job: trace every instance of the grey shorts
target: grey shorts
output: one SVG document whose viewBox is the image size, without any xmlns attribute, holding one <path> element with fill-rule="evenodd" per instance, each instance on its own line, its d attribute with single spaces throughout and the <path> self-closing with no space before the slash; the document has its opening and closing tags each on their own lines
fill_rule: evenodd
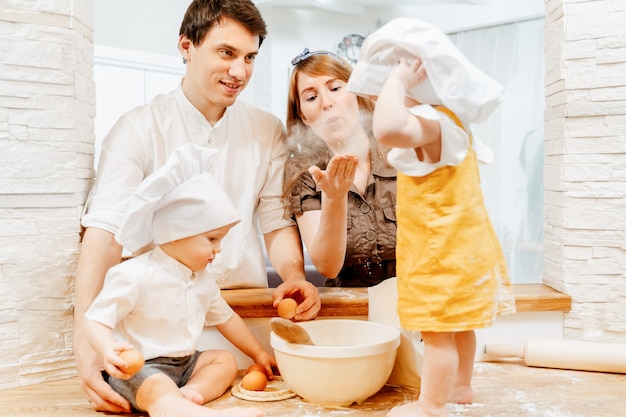
<svg viewBox="0 0 626 417">
<path fill-rule="evenodd" d="M 141 411 L 137 406 L 136 401 L 136 395 L 139 388 L 144 381 L 153 374 L 161 373 L 166 375 L 172 379 L 178 387 L 184 386 L 188 381 L 192 374 L 198 359 L 202 352 L 196 351 L 191 355 L 183 357 L 160 357 L 152 359 L 146 361 L 142 369 L 136 374 L 128 380 L 117 379 L 109 376 L 107 381 L 113 389 L 128 400 L 134 408 Z"/>
</svg>

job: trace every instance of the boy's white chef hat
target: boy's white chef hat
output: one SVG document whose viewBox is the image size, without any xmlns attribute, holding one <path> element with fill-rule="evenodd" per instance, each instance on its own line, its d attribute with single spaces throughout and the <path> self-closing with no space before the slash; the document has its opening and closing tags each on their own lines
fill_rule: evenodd
<svg viewBox="0 0 626 417">
<path fill-rule="evenodd" d="M 409 62 L 416 57 L 422 60 L 427 73 L 427 78 L 409 92 L 408 96 L 424 104 L 443 105 L 452 111 L 463 121 L 476 123 L 484 121 L 495 109 L 503 98 L 503 87 L 481 71 L 470 62 L 438 27 L 420 20 L 407 18 L 395 18 L 387 23 L 367 37 L 360 50 L 359 58 L 353 70 L 347 86 L 348 91 L 361 95 L 378 95 L 390 71 L 398 64 L 400 56 L 406 58 Z"/>
<path fill-rule="evenodd" d="M 164 165 L 145 178 L 133 194 L 121 225 L 115 236 L 117 241 L 127 250 L 134 252 L 152 243 L 161 244 L 192 236 L 239 222 L 240 218 L 228 195 L 210 172 L 214 170 L 218 159 L 217 150 L 205 148 L 194 144 L 188 144 L 174 150 Z"/>
</svg>

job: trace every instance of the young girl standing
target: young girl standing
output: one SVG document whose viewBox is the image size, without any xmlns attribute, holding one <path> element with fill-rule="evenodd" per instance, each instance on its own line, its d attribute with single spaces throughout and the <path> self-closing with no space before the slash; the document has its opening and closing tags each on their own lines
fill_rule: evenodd
<svg viewBox="0 0 626 417">
<path fill-rule="evenodd" d="M 380 143 L 392 147 L 388 161 L 397 168 L 397 285 L 399 322 L 405 330 L 420 331 L 425 344 L 419 400 L 391 409 L 390 417 L 447 416 L 446 402 L 471 403 L 473 399 L 471 383 L 476 347 L 475 329 L 493 325 L 496 315 L 515 312 L 511 285 L 502 251 L 483 202 L 477 160 L 488 160 L 490 155 L 472 138 L 468 123 L 482 121 L 496 108 L 502 97 L 501 87 L 467 61 L 439 29 L 422 21 L 401 18 L 393 20 L 367 38 L 347 88 L 358 94 L 377 97 L 373 118 L 373 134 Z"/>
</svg>

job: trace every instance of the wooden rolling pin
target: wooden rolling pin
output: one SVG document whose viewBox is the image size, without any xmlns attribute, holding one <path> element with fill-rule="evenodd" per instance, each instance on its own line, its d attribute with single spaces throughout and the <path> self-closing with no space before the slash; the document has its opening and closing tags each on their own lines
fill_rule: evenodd
<svg viewBox="0 0 626 417">
<path fill-rule="evenodd" d="M 626 373 L 626 344 L 588 342 L 568 340 L 529 338 L 523 346 L 519 346 L 508 344 L 487 344 L 484 348 L 484 353 L 492 357 L 509 358 L 514 357 L 523 359 L 527 366 L 615 373 Z"/>
</svg>

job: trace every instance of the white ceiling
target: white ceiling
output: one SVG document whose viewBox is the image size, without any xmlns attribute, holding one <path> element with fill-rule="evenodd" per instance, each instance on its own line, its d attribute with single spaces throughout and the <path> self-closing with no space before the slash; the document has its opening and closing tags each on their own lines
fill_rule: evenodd
<svg viewBox="0 0 626 417">
<path fill-rule="evenodd" d="M 306 8 L 315 8 L 348 14 L 359 14 L 364 13 L 367 7 L 374 7 L 395 6 L 393 7 L 406 6 L 420 7 L 427 6 L 440 6 L 446 4 L 462 3 L 471 4 L 489 3 L 490 0 L 395 0 L 391 2 L 388 0 L 252 0 L 260 7 L 272 6 L 277 7 Z"/>
<path fill-rule="evenodd" d="M 266 19 L 271 35 L 284 36 L 286 31 L 298 37 L 318 37 L 325 34 L 312 32 L 296 34 L 301 29 L 297 21 L 304 19 L 309 24 L 305 27 L 318 27 L 322 31 L 328 31 L 328 24 L 335 31 L 355 31 L 365 33 L 367 29 L 375 28 L 377 22 L 383 22 L 395 16 L 417 16 L 439 26 L 448 33 L 543 16 L 545 11 L 544 0 L 254 0 Z M 177 44 L 179 27 L 190 0 L 94 0 L 95 14 L 95 43 L 99 45 L 178 57 Z"/>
</svg>

